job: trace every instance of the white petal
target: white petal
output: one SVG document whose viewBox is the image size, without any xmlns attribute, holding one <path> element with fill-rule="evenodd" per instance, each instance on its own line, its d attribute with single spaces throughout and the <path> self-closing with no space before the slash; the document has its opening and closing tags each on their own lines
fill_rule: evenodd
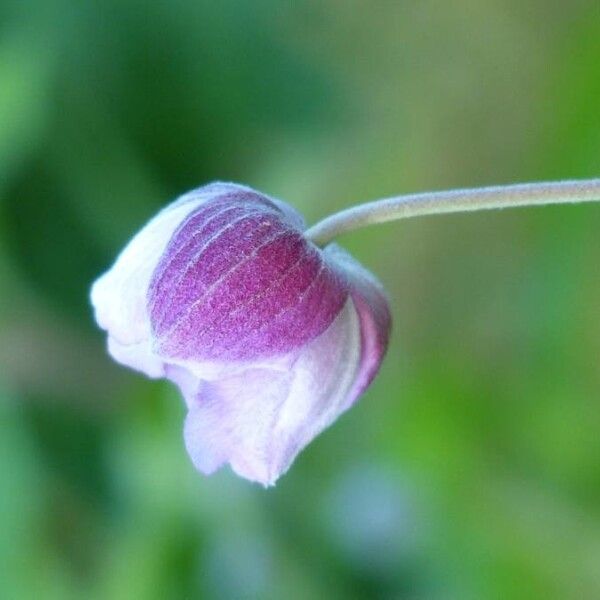
<svg viewBox="0 0 600 600">
<path fill-rule="evenodd" d="M 128 244 L 118 257 L 114 265 L 93 284 L 91 292 L 91 302 L 94 307 L 96 320 L 100 327 L 109 332 L 109 350 L 112 356 L 121 363 L 142 371 L 153 377 L 162 375 L 162 369 L 158 360 L 152 356 L 149 343 L 150 329 L 146 306 L 146 294 L 152 274 L 170 238 L 177 227 L 188 214 L 207 199 L 210 195 L 191 192 L 164 209 L 145 226 Z"/>
<path fill-rule="evenodd" d="M 146 338 L 138 343 L 122 344 L 109 335 L 107 338 L 107 348 L 109 353 L 117 362 L 139 371 L 152 378 L 164 377 L 165 373 L 164 363 L 162 359 L 154 354 L 151 349 L 151 345 Z"/>
</svg>

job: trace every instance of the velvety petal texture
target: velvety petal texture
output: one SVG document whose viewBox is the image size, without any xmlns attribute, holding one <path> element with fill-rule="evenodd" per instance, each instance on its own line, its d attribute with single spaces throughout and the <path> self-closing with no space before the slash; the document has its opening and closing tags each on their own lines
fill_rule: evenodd
<svg viewBox="0 0 600 600">
<path fill-rule="evenodd" d="M 188 408 L 184 431 L 186 447 L 196 467 L 207 475 L 227 463 L 242 477 L 268 485 L 273 484 L 306 445 L 356 400 L 376 375 L 386 349 L 391 318 L 383 289 L 374 276 L 334 243 L 321 250 L 305 238 L 303 218 L 289 206 L 241 185 L 216 183 L 193 190 L 165 208 L 132 239 L 110 270 L 94 283 L 91 296 L 98 324 L 108 332 L 108 351 L 118 361 L 149 376 L 170 378 L 181 390 Z"/>
</svg>

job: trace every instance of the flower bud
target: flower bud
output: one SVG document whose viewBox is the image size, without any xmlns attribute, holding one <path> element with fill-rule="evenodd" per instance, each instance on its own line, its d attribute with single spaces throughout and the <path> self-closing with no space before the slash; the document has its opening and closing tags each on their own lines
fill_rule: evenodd
<svg viewBox="0 0 600 600">
<path fill-rule="evenodd" d="M 384 292 L 374 276 L 333 243 L 322 250 L 304 237 L 304 221 L 292 207 L 243 186 L 216 182 L 191 191 L 161 211 L 129 243 L 109 270 L 94 283 L 91 295 L 97 323 L 108 332 L 108 350 L 114 359 L 151 377 L 167 377 L 180 388 L 188 408 L 184 431 L 185 443 L 194 465 L 208 475 L 227 463 L 241 476 L 268 486 L 287 470 L 298 453 L 356 400 L 374 378 L 385 352 L 390 328 L 390 316 Z"/>
</svg>

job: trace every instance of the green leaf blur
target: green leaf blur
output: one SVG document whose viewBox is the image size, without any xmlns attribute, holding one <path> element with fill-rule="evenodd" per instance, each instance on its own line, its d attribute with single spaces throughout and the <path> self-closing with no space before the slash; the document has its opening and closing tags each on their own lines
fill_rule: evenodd
<svg viewBox="0 0 600 600">
<path fill-rule="evenodd" d="M 404 192 L 549 179 L 596 177 L 600 174 L 600 8 L 597 1 L 372 2 L 243 0 L 147 2 L 128 0 L 0 0 L 0 598 L 19 599 L 409 599 L 600 598 L 600 205 L 555 207 L 417 219 L 354 232 L 339 241 L 384 281 L 392 303 L 395 332 L 382 372 L 362 401 L 307 449 L 273 490 L 264 491 L 224 471 L 208 479 L 195 472 L 182 444 L 184 408 L 176 390 L 166 382 L 149 381 L 112 363 L 104 349 L 104 336 L 94 325 L 88 299 L 90 282 L 111 262 L 130 236 L 161 206 L 183 191 L 215 179 L 242 182 L 294 204 L 312 222 L 350 204 Z"/>
</svg>

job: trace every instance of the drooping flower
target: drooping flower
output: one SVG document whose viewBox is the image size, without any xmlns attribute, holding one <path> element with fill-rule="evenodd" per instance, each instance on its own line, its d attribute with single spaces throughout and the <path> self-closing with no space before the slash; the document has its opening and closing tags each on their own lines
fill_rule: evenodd
<svg viewBox="0 0 600 600">
<path fill-rule="evenodd" d="M 304 236 L 304 219 L 290 206 L 241 185 L 215 183 L 191 191 L 161 211 L 129 243 L 109 270 L 94 283 L 91 296 L 98 324 L 108 332 L 108 350 L 114 359 L 151 377 L 167 377 L 180 388 L 188 408 L 184 429 L 185 444 L 195 466 L 207 475 L 227 463 L 241 476 L 268 486 L 287 470 L 298 453 L 318 434 L 354 403 L 377 373 L 387 346 L 391 318 L 383 289 L 374 276 L 334 243 L 320 249 Z"/>
</svg>

